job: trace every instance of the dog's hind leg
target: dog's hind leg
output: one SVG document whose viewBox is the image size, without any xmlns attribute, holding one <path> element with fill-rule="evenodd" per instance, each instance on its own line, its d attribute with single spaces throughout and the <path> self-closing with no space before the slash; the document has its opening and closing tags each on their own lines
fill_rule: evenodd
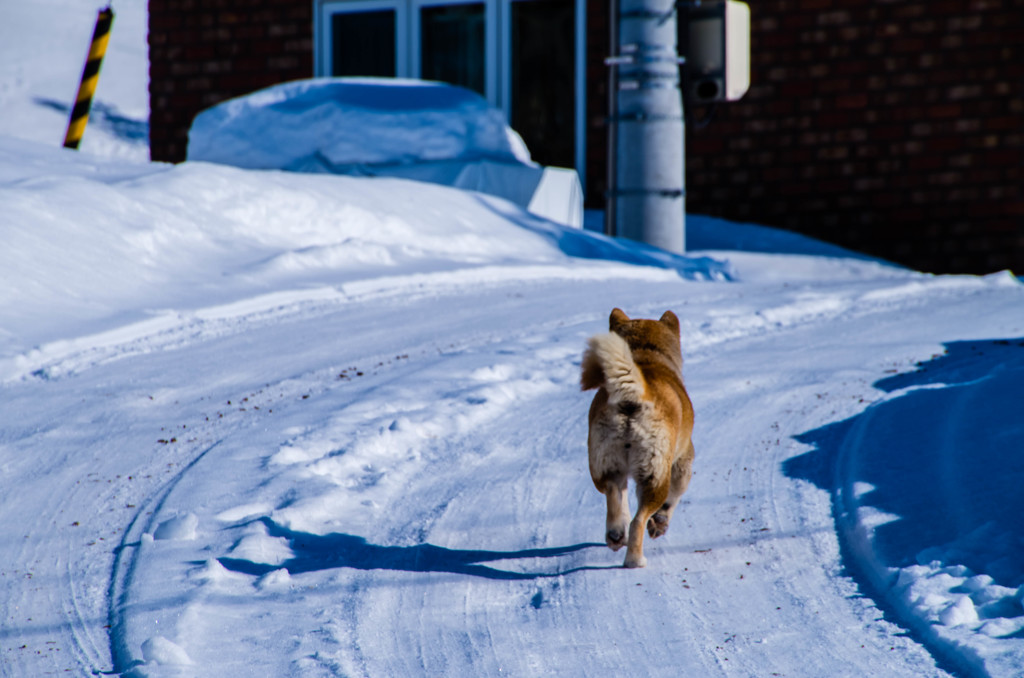
<svg viewBox="0 0 1024 678">
<path fill-rule="evenodd" d="M 627 490 L 628 486 L 628 477 L 623 473 L 615 475 L 606 475 L 600 483 L 599 488 L 606 497 L 607 503 L 606 526 L 606 543 L 614 552 L 626 545 L 627 531 L 629 523 Z"/>
<path fill-rule="evenodd" d="M 625 568 L 639 568 L 646 567 L 647 561 L 643 553 L 644 530 L 651 518 L 665 502 L 668 496 L 670 485 L 670 478 L 663 478 L 649 477 L 638 483 L 637 490 L 639 505 L 636 513 L 629 527 L 629 534 L 627 546 L 627 552 L 624 564 Z"/>
<path fill-rule="evenodd" d="M 653 515 L 647 525 L 648 532 L 652 538 L 658 538 L 667 532 L 673 514 L 681 497 L 686 490 L 692 477 L 692 466 L 694 455 L 692 441 L 688 444 L 688 448 L 673 465 L 669 493 L 664 503 Z"/>
</svg>

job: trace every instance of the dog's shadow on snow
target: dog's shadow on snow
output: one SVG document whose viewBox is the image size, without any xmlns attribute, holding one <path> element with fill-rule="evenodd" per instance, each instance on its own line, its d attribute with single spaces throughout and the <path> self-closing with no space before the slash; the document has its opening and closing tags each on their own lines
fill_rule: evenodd
<svg viewBox="0 0 1024 678">
<path fill-rule="evenodd" d="M 288 529 L 267 518 L 261 518 L 269 536 L 287 539 L 294 556 L 277 566 L 239 558 L 223 557 L 217 559 L 226 569 L 258 577 L 283 568 L 292 575 L 341 568 L 361 570 L 385 570 L 421 573 L 447 573 L 467 575 L 496 580 L 524 580 L 553 577 L 586 570 L 611 569 L 600 566 L 576 565 L 554 571 L 518 571 L 514 569 L 502 569 L 485 564 L 507 561 L 566 558 L 583 550 L 607 546 L 597 543 L 582 543 L 569 546 L 511 551 L 467 550 L 446 548 L 426 543 L 407 546 L 385 546 L 369 543 L 364 537 L 335 533 L 322 536 Z"/>
</svg>

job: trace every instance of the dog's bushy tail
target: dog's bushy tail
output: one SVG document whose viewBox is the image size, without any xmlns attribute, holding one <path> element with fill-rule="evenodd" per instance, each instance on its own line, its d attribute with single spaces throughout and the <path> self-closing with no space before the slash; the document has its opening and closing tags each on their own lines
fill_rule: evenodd
<svg viewBox="0 0 1024 678">
<path fill-rule="evenodd" d="M 624 338 L 612 332 L 591 337 L 583 357 L 581 379 L 582 390 L 587 390 L 604 386 L 609 393 L 609 403 L 623 402 L 639 404 L 642 400 L 646 387 L 644 376 L 634 361 L 630 348 Z"/>
</svg>

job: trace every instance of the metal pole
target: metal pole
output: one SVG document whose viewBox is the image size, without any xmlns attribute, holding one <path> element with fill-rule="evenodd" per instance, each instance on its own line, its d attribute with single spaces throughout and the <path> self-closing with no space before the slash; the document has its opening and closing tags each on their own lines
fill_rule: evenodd
<svg viewBox="0 0 1024 678">
<path fill-rule="evenodd" d="M 621 0 L 619 19 L 619 54 L 610 61 L 618 65 L 617 109 L 609 125 L 615 126 L 616 175 L 612 194 L 617 234 L 679 254 L 685 250 L 684 127 L 678 68 L 676 17 L 672 0 Z"/>
<path fill-rule="evenodd" d="M 64 143 L 65 148 L 77 149 L 86 128 L 92 100 L 98 81 L 100 68 L 109 40 L 109 34 L 114 16 L 113 10 L 109 6 L 99 11 L 86 63 L 81 77 L 80 84 L 70 116 Z"/>
</svg>

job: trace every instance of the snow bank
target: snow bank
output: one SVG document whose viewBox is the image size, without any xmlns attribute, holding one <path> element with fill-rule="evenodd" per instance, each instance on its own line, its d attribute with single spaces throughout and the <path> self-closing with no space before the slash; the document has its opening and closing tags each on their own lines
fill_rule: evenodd
<svg viewBox="0 0 1024 678">
<path fill-rule="evenodd" d="M 1020 527 L 1024 508 L 1024 465 L 1020 463 L 1024 424 L 1021 384 L 1024 380 L 1024 338 L 949 343 L 945 352 L 917 365 L 916 370 L 881 380 L 874 385 L 890 394 L 851 420 L 805 437 L 836 456 L 835 481 L 838 526 L 848 545 L 855 569 L 861 571 L 875 590 L 897 610 L 901 618 L 951 662 L 979 675 L 1002 676 L 1017 675 L 1024 662 L 1024 540 Z M 1009 276 L 990 276 L 990 283 L 1018 286 Z"/>
<path fill-rule="evenodd" d="M 4 247 L 0 249 L 0 380 L 25 374 L 77 347 L 59 341 L 87 335 L 93 347 L 109 341 L 96 335 L 135 325 L 144 335 L 179 324 L 181 316 L 203 316 L 199 309 L 219 308 L 215 315 L 231 314 L 234 302 L 259 298 L 272 305 L 282 303 L 281 290 L 306 290 L 290 296 L 292 302 L 355 294 L 344 286 L 358 284 L 360 291 L 423 284 L 423 276 L 456 275 L 449 284 L 474 284 L 472 271 L 501 265 L 521 268 L 520 275 L 563 275 L 584 267 L 637 264 L 693 279 L 729 279 L 728 265 L 710 258 L 675 256 L 554 224 L 501 199 L 425 183 L 398 179 L 251 171 L 193 161 L 179 165 L 125 163 L 0 136 L 0 199 L 5 207 Z M 120 341 L 137 330 L 124 329 L 110 340 Z M 40 275 L 39 271 L 59 271 L 59 275 Z"/>
</svg>

